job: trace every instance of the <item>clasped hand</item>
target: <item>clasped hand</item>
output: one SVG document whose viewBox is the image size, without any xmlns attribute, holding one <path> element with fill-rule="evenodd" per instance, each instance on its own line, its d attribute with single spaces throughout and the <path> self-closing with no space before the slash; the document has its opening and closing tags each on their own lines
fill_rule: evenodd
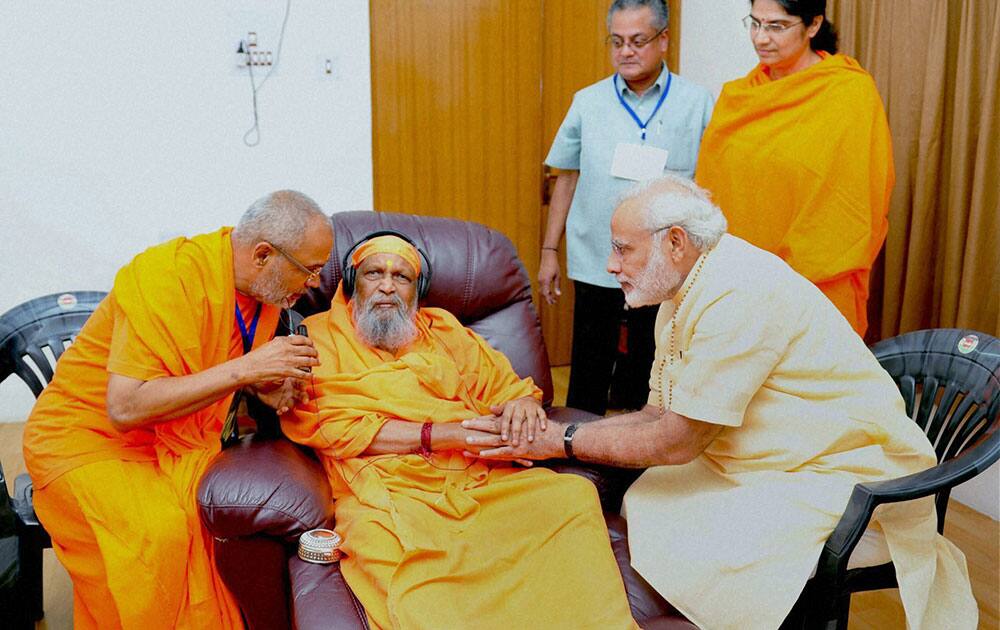
<svg viewBox="0 0 1000 630">
<path fill-rule="evenodd" d="M 319 365 L 318 354 L 311 339 L 301 334 L 277 337 L 248 353 L 241 358 L 248 376 L 247 380 L 252 383 L 274 382 L 289 378 L 303 381 L 309 378 L 312 367 Z"/>
<path fill-rule="evenodd" d="M 309 337 L 298 335 L 289 335 L 276 338 L 244 355 L 242 359 L 247 370 L 251 388 L 260 400 L 277 411 L 279 415 L 288 412 L 295 404 L 309 400 L 305 385 L 310 376 L 310 369 L 320 364 L 313 342 Z"/>
<path fill-rule="evenodd" d="M 280 381 L 258 384 L 251 387 L 252 392 L 259 400 L 275 410 L 279 416 L 284 414 L 291 410 L 296 404 L 309 402 L 309 395 L 303 380 L 286 378 Z"/>
<path fill-rule="evenodd" d="M 467 455 L 484 458 L 523 461 L 534 459 L 543 459 L 553 456 L 541 445 L 550 440 L 540 439 L 548 427 L 548 419 L 540 404 L 532 398 L 521 398 L 509 402 L 504 405 L 491 408 L 492 414 L 462 421 L 462 427 L 472 432 L 466 439 Z"/>
</svg>

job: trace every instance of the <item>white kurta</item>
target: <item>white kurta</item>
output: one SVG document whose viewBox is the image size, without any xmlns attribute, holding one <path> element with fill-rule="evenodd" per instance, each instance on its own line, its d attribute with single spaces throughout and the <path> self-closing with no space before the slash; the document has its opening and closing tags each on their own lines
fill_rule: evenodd
<svg viewBox="0 0 1000 630">
<path fill-rule="evenodd" d="M 656 355 L 650 381 L 650 403 L 663 407 L 669 399 L 675 413 L 725 427 L 699 458 L 686 465 L 652 467 L 629 489 L 624 502 L 633 565 L 666 599 L 702 628 L 777 628 L 792 607 L 814 568 L 822 547 L 841 516 L 855 483 L 896 477 L 926 469 L 937 461 L 926 436 L 906 414 L 898 389 L 848 323 L 819 290 L 775 256 L 727 234 L 690 274 L 675 298 L 661 305 L 656 326 Z M 962 552 L 937 533 L 933 502 L 929 499 L 883 507 L 876 512 L 897 571 L 904 606 L 910 628 L 975 628 L 978 614 Z"/>
</svg>

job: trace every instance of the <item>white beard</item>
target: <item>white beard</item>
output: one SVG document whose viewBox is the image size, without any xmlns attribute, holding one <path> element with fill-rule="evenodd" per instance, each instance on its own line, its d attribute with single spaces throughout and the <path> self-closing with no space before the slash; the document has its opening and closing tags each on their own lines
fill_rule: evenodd
<svg viewBox="0 0 1000 630">
<path fill-rule="evenodd" d="M 627 304 L 631 307 L 636 307 L 660 304 L 673 296 L 683 282 L 678 270 L 672 265 L 667 263 L 660 246 L 652 247 L 652 253 L 649 258 L 646 265 L 634 279 L 630 279 L 622 274 L 616 274 L 616 279 L 627 282 L 631 288 L 623 288 Z"/>
<path fill-rule="evenodd" d="M 415 323 L 416 301 L 408 307 L 396 294 L 389 297 L 398 307 L 390 310 L 375 306 L 377 294 L 373 292 L 363 304 L 352 298 L 354 308 L 352 314 L 355 330 L 362 342 L 370 346 L 394 353 L 412 343 L 418 337 L 418 330 Z"/>
<path fill-rule="evenodd" d="M 261 302 L 283 308 L 290 308 L 292 305 L 291 295 L 283 285 L 280 274 L 273 268 L 258 275 L 252 282 L 249 288 L 251 296 Z"/>
</svg>

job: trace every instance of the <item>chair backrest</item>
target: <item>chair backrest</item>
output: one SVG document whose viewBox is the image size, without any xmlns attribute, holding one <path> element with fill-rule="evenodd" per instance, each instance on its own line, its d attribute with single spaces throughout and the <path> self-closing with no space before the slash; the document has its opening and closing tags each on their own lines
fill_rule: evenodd
<svg viewBox="0 0 1000 630">
<path fill-rule="evenodd" d="M 52 378 L 56 362 L 107 293 L 98 290 L 51 294 L 36 298 L 15 307 L 0 316 L 0 383 L 12 374 L 17 374 L 37 397 Z"/>
<path fill-rule="evenodd" d="M 341 262 L 345 252 L 358 240 L 376 230 L 395 230 L 407 235 L 428 255 L 433 271 L 433 278 L 429 293 L 420 305 L 446 308 L 465 325 L 484 337 L 491 346 L 505 354 L 521 377 L 531 376 L 541 389 L 546 403 L 552 400 L 551 372 L 538 318 L 533 305 L 530 281 L 511 241 L 501 233 L 476 223 L 455 219 L 378 212 L 360 211 L 338 213 L 331 216 L 335 237 L 330 259 L 321 274 L 321 287 L 312 290 L 296 304 L 296 310 L 306 316 L 327 309 L 342 276 Z"/>
<path fill-rule="evenodd" d="M 968 329 L 929 329 L 907 333 L 881 341 L 871 348 L 881 364 L 897 383 L 905 401 L 907 412 L 924 431 L 935 448 L 939 463 L 952 459 L 997 430 L 997 420 L 1000 413 L 1000 341 L 993 336 Z"/>
</svg>

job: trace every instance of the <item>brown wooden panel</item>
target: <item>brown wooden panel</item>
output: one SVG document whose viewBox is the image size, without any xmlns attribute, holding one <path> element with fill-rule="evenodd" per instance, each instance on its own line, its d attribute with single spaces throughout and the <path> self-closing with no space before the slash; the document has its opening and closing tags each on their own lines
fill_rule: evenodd
<svg viewBox="0 0 1000 630">
<path fill-rule="evenodd" d="M 374 200 L 378 210 L 452 217 L 477 221 L 498 229 L 511 238 L 529 270 L 537 266 L 539 254 L 540 198 L 538 191 L 541 113 L 540 63 L 541 59 L 541 0 L 371 0 Z"/>
<path fill-rule="evenodd" d="M 666 60 L 669 69 L 675 73 L 680 73 L 680 60 L 681 22 L 681 0 L 668 0 L 669 14 L 669 40 Z"/>
<path fill-rule="evenodd" d="M 542 78 L 542 143 L 538 161 L 541 166 L 576 91 L 612 73 L 609 53 L 604 42 L 607 36 L 606 16 L 610 0 L 545 0 Z M 566 365 L 570 362 L 572 339 L 572 319 L 574 295 L 571 281 L 566 276 L 565 239 L 562 240 L 559 254 L 562 276 L 561 281 L 562 295 L 555 305 L 549 305 L 538 298 L 536 281 L 536 298 L 551 365 Z M 543 219 L 540 225 L 540 237 L 544 236 L 547 207 L 543 207 Z M 538 271 L 537 264 L 531 271 L 534 281 Z"/>
</svg>

